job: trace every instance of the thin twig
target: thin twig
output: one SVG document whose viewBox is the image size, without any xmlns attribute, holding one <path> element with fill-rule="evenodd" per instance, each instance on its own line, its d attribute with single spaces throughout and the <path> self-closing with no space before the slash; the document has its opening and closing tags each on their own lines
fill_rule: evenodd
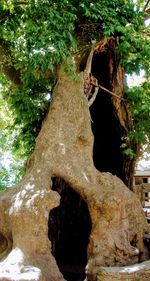
<svg viewBox="0 0 150 281">
<path fill-rule="evenodd" d="M 148 0 L 145 5 L 143 9 L 143 11 L 146 11 L 146 7 L 147 9 L 149 2 L 150 4 L 150 0 Z"/>
<path fill-rule="evenodd" d="M 106 88 L 100 85 L 101 84 L 97 85 L 93 84 L 92 85 L 101 89 L 113 96 L 119 99 L 127 102 L 128 100 L 125 99 L 117 95 Z"/>
<path fill-rule="evenodd" d="M 95 100 L 98 93 L 98 87 L 95 87 L 95 89 L 94 93 L 88 102 L 89 107 L 92 105 Z"/>
</svg>

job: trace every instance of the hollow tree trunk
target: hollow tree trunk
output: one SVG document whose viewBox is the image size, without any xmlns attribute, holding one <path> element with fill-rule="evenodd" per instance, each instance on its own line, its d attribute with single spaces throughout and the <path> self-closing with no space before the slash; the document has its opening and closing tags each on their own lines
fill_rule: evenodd
<svg viewBox="0 0 150 281">
<path fill-rule="evenodd" d="M 102 173 L 97 170 L 93 162 L 93 144 L 94 140 L 91 128 L 91 118 L 95 124 L 94 114 L 91 108 L 91 117 L 89 111 L 87 99 L 83 92 L 84 87 L 83 74 L 79 73 L 77 80 L 73 80 L 66 75 L 61 67 L 58 76 L 58 81 L 53 94 L 53 98 L 48 115 L 44 121 L 41 131 L 36 141 L 36 146 L 34 152 L 28 161 L 28 168 L 25 176 L 17 186 L 2 192 L 0 198 L 0 256 L 1 260 L 0 265 L 0 280 L 18 280 L 59 281 L 63 281 L 64 278 L 60 271 L 53 253 L 55 241 L 48 240 L 48 232 L 50 233 L 49 238 L 51 239 L 53 225 L 50 221 L 49 216 L 50 211 L 58 207 L 63 190 L 53 186 L 52 179 L 55 178 L 63 180 L 71 190 L 80 196 L 80 200 L 84 201 L 87 206 L 91 223 L 87 253 L 87 281 L 96 280 L 96 276 L 100 266 L 121 265 L 132 264 L 144 260 L 148 258 L 148 254 L 143 242 L 143 234 L 149 230 L 140 203 L 136 197 L 124 184 L 120 179 L 109 173 Z M 121 111 L 119 99 L 108 101 L 108 95 L 105 104 L 111 106 L 114 102 L 116 110 L 115 114 L 120 121 L 121 131 L 124 126 L 124 121 L 123 116 L 120 118 Z M 113 79 L 113 88 L 109 90 L 116 91 L 117 85 Z M 100 130 L 98 141 L 102 137 L 103 131 Z M 96 96 L 106 96 L 106 93 L 102 92 Z M 103 54 L 97 54 L 100 60 Z M 113 119 L 114 124 L 118 119 Z M 100 103 L 96 99 L 95 103 Z M 95 72 L 99 70 L 95 68 Z M 134 241 L 134 248 L 132 245 Z"/>
<path fill-rule="evenodd" d="M 96 167 L 99 171 L 110 172 L 122 179 L 125 184 L 130 188 L 132 187 L 133 181 L 135 163 L 135 159 L 125 155 L 121 149 L 122 142 L 126 144 L 128 148 L 132 149 L 135 154 L 137 153 L 137 145 L 128 140 L 128 132 L 133 131 L 133 122 L 128 102 L 124 99 L 125 83 L 125 76 L 123 68 L 119 64 L 120 58 L 116 50 L 117 44 L 118 44 L 117 40 L 104 40 L 96 49 L 93 55 L 92 62 L 91 71 L 94 77 L 96 77 L 100 86 L 96 100 L 90 108 L 91 116 L 93 121 L 92 126 L 94 137 L 94 162 Z"/>
</svg>

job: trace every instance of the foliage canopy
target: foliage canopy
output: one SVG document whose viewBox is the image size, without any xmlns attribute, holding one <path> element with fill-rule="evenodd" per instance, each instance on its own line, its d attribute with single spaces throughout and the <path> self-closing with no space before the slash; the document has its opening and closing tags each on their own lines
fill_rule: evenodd
<svg viewBox="0 0 150 281">
<path fill-rule="evenodd" d="M 11 112 L 11 122 L 6 122 L 2 129 L 3 134 L 7 127 L 7 134 L 9 127 L 10 132 L 15 131 L 15 136 L 13 139 L 14 152 L 19 151 L 20 155 L 30 155 L 34 146 L 35 138 L 39 132 L 42 121 L 47 112 L 50 101 L 53 88 L 56 82 L 57 72 L 57 68 L 61 63 L 65 63 L 68 70 L 73 71 L 69 58 L 78 52 L 85 48 L 90 48 L 94 42 L 99 42 L 103 37 L 118 38 L 119 42 L 117 51 L 120 55 L 120 59 L 119 63 L 124 67 L 126 73 L 139 73 L 140 69 L 144 69 L 146 77 L 145 84 L 126 90 L 126 98 L 130 101 L 135 127 L 135 131 L 129 134 L 138 142 L 147 142 L 150 138 L 150 99 L 148 75 L 150 67 L 150 42 L 149 38 L 150 32 L 149 27 L 146 26 L 144 20 L 147 15 L 148 5 L 149 1 L 138 1 L 126 0 L 114 0 L 110 1 L 106 0 L 81 0 L 27 0 L 23 1 L 11 0 L 1 0 L 0 5 L 0 55 L 1 69 L 0 82 L 2 86 L 0 90 L 4 100 L 7 101 L 8 111 Z"/>
</svg>

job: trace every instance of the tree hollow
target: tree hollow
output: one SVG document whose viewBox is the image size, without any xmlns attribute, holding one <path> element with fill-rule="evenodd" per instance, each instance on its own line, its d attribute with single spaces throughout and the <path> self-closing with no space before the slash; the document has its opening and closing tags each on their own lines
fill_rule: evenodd
<svg viewBox="0 0 150 281">
<path fill-rule="evenodd" d="M 89 238 L 91 231 L 91 220 L 90 216 L 86 202 L 82 199 L 80 195 L 71 188 L 65 181 L 57 177 L 53 179 L 53 184 L 52 189 L 56 191 L 60 194 L 61 198 L 60 202 L 60 206 L 52 210 L 51 210 L 49 218 L 49 238 L 52 244 L 52 253 L 55 258 L 59 268 L 62 273 L 64 277 L 67 281 L 71 281 L 84 280 L 85 276 L 85 267 L 87 263 L 87 247 L 89 242 Z"/>
</svg>

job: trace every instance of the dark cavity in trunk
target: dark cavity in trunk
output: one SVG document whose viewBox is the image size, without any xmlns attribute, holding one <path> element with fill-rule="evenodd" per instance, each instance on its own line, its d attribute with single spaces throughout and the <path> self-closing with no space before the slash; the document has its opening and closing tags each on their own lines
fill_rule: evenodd
<svg viewBox="0 0 150 281">
<path fill-rule="evenodd" d="M 122 142 L 121 139 L 123 135 L 123 131 L 121 129 L 118 125 L 118 121 L 114 113 L 114 109 L 111 100 L 110 94 L 100 88 L 95 101 L 90 108 L 90 112 L 92 121 L 91 123 L 92 129 L 94 136 L 94 141 L 93 156 L 94 164 L 97 169 L 102 172 L 109 172 L 116 175 L 124 181 L 125 181 L 123 173 L 123 168 L 124 158 L 120 146 Z M 111 91 L 111 82 L 109 71 L 109 55 L 106 51 L 105 53 L 94 54 L 92 62 L 92 75 L 98 79 L 98 83 L 104 87 Z"/>
<path fill-rule="evenodd" d="M 87 263 L 87 247 L 89 242 L 89 238 L 91 230 L 91 220 L 87 205 L 86 203 L 77 192 L 76 192 L 63 180 L 57 177 L 52 179 L 53 183 L 52 190 L 56 191 L 60 194 L 61 198 L 60 202 L 60 206 L 52 210 L 51 211 L 49 217 L 49 231 L 48 235 L 50 240 L 52 244 L 52 253 L 54 256 L 60 270 L 67 281 L 76 281 L 85 279 L 85 267 Z"/>
</svg>

